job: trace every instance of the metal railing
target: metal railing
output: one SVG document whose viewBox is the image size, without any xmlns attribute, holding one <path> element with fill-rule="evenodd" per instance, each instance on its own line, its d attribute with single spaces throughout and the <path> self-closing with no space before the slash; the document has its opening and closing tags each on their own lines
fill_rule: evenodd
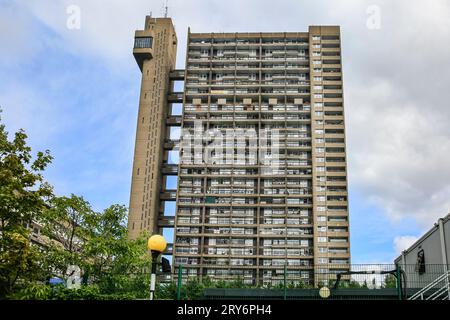
<svg viewBox="0 0 450 320">
<path fill-rule="evenodd" d="M 410 300 L 450 300 L 450 287 L 449 283 L 450 271 L 447 271 L 423 288 L 407 299 Z"/>
<path fill-rule="evenodd" d="M 310 299 L 319 298 L 319 288 L 328 287 L 332 293 L 330 299 L 409 299 L 414 299 L 418 297 L 424 299 L 448 299 L 448 279 L 450 275 L 441 273 L 445 266 L 441 265 L 426 265 L 426 272 L 419 274 L 417 265 L 373 264 L 354 264 L 336 263 L 332 264 L 308 265 L 292 265 L 260 266 L 258 271 L 247 268 L 240 273 L 236 270 L 232 271 L 234 267 L 225 266 L 223 270 L 215 266 L 216 274 L 204 271 L 209 266 L 183 264 L 181 274 L 179 266 L 175 266 L 174 278 L 182 285 L 186 285 L 192 281 L 207 282 L 209 286 L 204 287 L 206 294 L 203 298 L 233 298 L 240 299 L 245 296 L 257 299 L 265 297 L 292 299 Z M 198 273 L 203 266 L 203 274 Z M 339 253 L 335 258 L 339 260 Z M 240 292 L 245 289 L 247 293 Z"/>
<path fill-rule="evenodd" d="M 262 265 L 256 266 L 247 264 L 252 260 L 252 254 L 245 254 L 241 266 L 239 259 L 224 255 L 222 259 L 217 258 L 215 265 L 208 265 L 195 254 L 188 252 L 182 264 L 175 262 L 171 273 L 157 273 L 156 299 L 314 299 L 329 299 L 344 300 L 367 299 L 406 299 L 410 300 L 421 299 L 426 300 L 449 299 L 449 273 L 444 265 L 430 265 L 420 268 L 414 265 L 372 264 L 328 264 L 304 265 L 288 264 L 290 258 L 273 258 L 281 264 L 266 266 Z M 116 298 L 137 299 L 147 299 L 149 294 L 150 268 L 144 268 L 139 271 L 109 274 L 107 280 L 97 283 L 95 279 L 87 281 L 86 286 L 98 286 L 102 294 L 111 295 Z M 297 261 L 303 261 L 299 255 Z"/>
</svg>

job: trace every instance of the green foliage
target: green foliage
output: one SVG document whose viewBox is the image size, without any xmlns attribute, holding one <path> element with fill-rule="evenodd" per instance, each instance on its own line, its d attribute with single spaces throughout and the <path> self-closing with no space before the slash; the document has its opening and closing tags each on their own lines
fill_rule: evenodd
<svg viewBox="0 0 450 320">
<path fill-rule="evenodd" d="M 102 282 L 106 287 L 110 281 L 116 286 L 123 283 L 123 275 L 128 274 L 132 274 L 137 275 L 150 265 L 150 258 L 146 248 L 146 241 L 148 238 L 148 234 L 142 234 L 137 240 L 129 240 L 127 237 L 127 229 L 124 223 L 128 212 L 124 206 L 113 205 L 95 216 L 95 228 L 87 242 L 84 250 L 89 262 L 86 267 L 90 275 L 94 281 Z"/>
<path fill-rule="evenodd" d="M 95 228 L 89 239 L 86 243 L 85 252 L 87 259 L 86 270 L 89 274 L 91 280 L 99 285 L 101 291 L 106 293 L 127 292 L 136 292 L 138 298 L 148 294 L 149 282 L 148 268 L 151 262 L 150 256 L 147 251 L 146 244 L 148 238 L 148 234 L 143 233 L 137 240 L 129 240 L 127 237 L 127 229 L 124 223 L 128 212 L 124 206 L 114 205 L 96 215 Z"/>
<path fill-rule="evenodd" d="M 50 297 L 51 293 L 51 287 L 46 285 L 35 283 L 31 283 L 22 289 L 17 292 L 14 293 L 9 296 L 10 299 L 21 300 L 46 300 Z"/>
<path fill-rule="evenodd" d="M 353 280 L 341 280 L 339 284 L 339 288 L 360 288 L 362 287 L 361 283 L 357 281 L 352 279 Z"/>
<path fill-rule="evenodd" d="M 213 281 L 208 277 L 204 277 L 201 281 L 196 278 L 190 278 L 181 286 L 181 300 L 190 300 L 201 299 L 203 296 L 203 291 L 208 288 L 237 289 L 250 289 L 259 288 L 259 286 L 245 284 L 242 279 L 239 278 L 233 281 L 227 281 L 223 280 Z M 155 296 L 158 299 L 176 299 L 177 295 L 177 282 L 171 282 L 167 284 L 157 284 Z M 291 289 L 300 288 L 313 288 L 303 282 L 298 283 L 288 282 L 287 288 Z M 284 289 L 284 283 L 282 282 L 274 286 L 267 286 L 266 289 L 277 289 L 279 290 Z"/>
<path fill-rule="evenodd" d="M 150 264 L 150 258 L 146 248 L 146 240 L 149 236 L 145 234 L 135 240 L 128 240 L 127 235 L 127 229 L 124 224 L 127 214 L 125 206 L 113 205 L 101 212 L 94 212 L 86 201 L 81 198 L 72 195 L 70 198 L 56 199 L 57 206 L 53 207 L 54 215 L 58 217 L 58 221 L 65 221 L 69 222 L 74 219 L 78 222 L 74 224 L 66 223 L 70 226 L 62 232 L 58 229 L 48 231 L 50 236 L 55 230 L 64 235 L 56 242 L 51 244 L 46 259 L 46 265 L 50 267 L 49 272 L 57 270 L 57 274 L 65 274 L 68 264 L 75 264 L 81 267 L 85 284 L 95 285 L 99 293 L 98 298 L 104 298 L 106 294 L 112 297 L 120 297 L 124 295 L 129 297 L 142 298 L 148 296 L 149 280 L 148 268 Z M 59 245 L 62 239 L 65 246 Z M 81 240 L 81 244 L 73 239 Z"/>
<path fill-rule="evenodd" d="M 43 226 L 41 234 L 47 237 L 47 248 L 45 252 L 44 266 L 46 267 L 48 272 L 54 275 L 65 275 L 69 265 L 75 265 L 82 266 L 86 260 L 85 247 L 88 239 L 90 239 L 95 223 L 95 213 L 91 208 L 89 203 L 81 197 L 72 195 L 69 197 L 53 197 L 50 202 L 50 206 L 41 220 Z"/>
<path fill-rule="evenodd" d="M 76 290 L 66 288 L 60 285 L 52 288 L 48 285 L 40 284 L 30 284 L 25 288 L 8 297 L 11 299 L 20 300 L 131 300 L 137 298 L 133 295 L 128 293 L 122 294 L 104 294 L 97 285 L 84 285 Z"/>
<path fill-rule="evenodd" d="M 295 283 L 291 281 L 287 283 L 287 288 L 290 289 L 301 289 L 312 288 L 312 286 L 307 284 L 302 281 L 298 281 Z"/>
<path fill-rule="evenodd" d="M 391 274 L 388 274 L 384 279 L 384 283 L 382 287 L 385 288 L 396 288 L 397 286 L 397 281 L 395 276 Z"/>
<path fill-rule="evenodd" d="M 173 300 L 177 298 L 177 283 L 176 283 L 172 281 L 172 282 L 165 284 L 156 283 L 155 294 L 155 298 L 157 299 L 161 299 L 165 300 L 170 299 L 168 300 Z M 186 288 L 182 287 L 182 292 L 181 296 L 184 297 L 187 295 L 186 290 Z"/>
<path fill-rule="evenodd" d="M 52 187 L 43 180 L 42 172 L 52 160 L 49 151 L 39 152 L 33 157 L 31 149 L 26 143 L 27 136 L 22 129 L 16 132 L 13 139 L 9 140 L 4 125 L 0 123 L 0 256 L 0 298 L 5 296 L 17 289 L 18 284 L 28 283 L 35 280 L 40 274 L 37 260 L 40 253 L 29 244 L 29 232 L 24 226 L 29 225 L 33 221 L 37 221 L 46 210 L 48 202 L 52 195 Z"/>
<path fill-rule="evenodd" d="M 43 172 L 53 159 L 48 151 L 38 152 L 34 158 L 26 141 L 27 137 L 22 129 L 17 132 L 10 141 L 4 125 L 0 122 L 0 299 L 7 297 L 17 299 L 121 299 L 142 298 L 148 296 L 150 259 L 146 247 L 147 234 L 143 234 L 138 240 L 127 240 L 126 220 L 127 212 L 125 206 L 113 205 L 102 212 L 95 212 L 88 202 L 79 196 L 59 197 L 54 196 L 52 187 L 44 181 Z M 77 290 L 70 290 L 63 287 L 51 287 L 45 284 L 50 277 L 55 276 L 66 279 L 68 265 L 76 265 L 81 268 L 85 285 Z M 41 228 L 39 245 L 32 245 L 30 229 L 36 222 Z"/>
</svg>

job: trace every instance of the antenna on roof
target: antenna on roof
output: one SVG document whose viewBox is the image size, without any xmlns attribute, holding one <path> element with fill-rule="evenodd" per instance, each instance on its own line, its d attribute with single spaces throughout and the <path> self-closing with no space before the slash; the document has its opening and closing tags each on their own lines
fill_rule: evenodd
<svg viewBox="0 0 450 320">
<path fill-rule="evenodd" d="M 166 0 L 164 10 L 164 17 L 167 18 L 168 14 L 168 0 Z"/>
</svg>

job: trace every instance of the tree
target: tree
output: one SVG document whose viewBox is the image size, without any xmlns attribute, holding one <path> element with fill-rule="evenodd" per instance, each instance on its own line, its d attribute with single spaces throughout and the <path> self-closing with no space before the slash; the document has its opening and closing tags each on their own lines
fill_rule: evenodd
<svg viewBox="0 0 450 320">
<path fill-rule="evenodd" d="M 397 281 L 395 276 L 391 274 L 387 274 L 384 279 L 384 283 L 383 288 L 396 288 L 397 286 Z"/>
<path fill-rule="evenodd" d="M 52 187 L 43 179 L 42 173 L 52 160 L 49 151 L 39 152 L 34 158 L 26 141 L 27 137 L 24 131 L 20 130 L 14 134 L 14 138 L 10 142 L 5 126 L 0 119 L 0 298 L 5 296 L 14 291 L 18 283 L 25 283 L 33 280 L 39 273 L 39 266 L 37 262 L 38 250 L 30 245 L 30 235 L 27 226 L 40 217 L 48 207 L 48 202 L 53 193 Z"/>
<path fill-rule="evenodd" d="M 93 231 L 85 246 L 85 252 L 88 263 L 86 269 L 89 274 L 90 280 L 98 284 L 103 292 L 118 292 L 133 291 L 147 293 L 148 289 L 149 277 L 148 269 L 151 262 L 150 256 L 147 251 L 146 243 L 149 235 L 144 233 L 135 240 L 129 240 L 127 230 L 125 223 L 127 215 L 127 210 L 124 206 L 116 205 L 112 205 L 101 213 L 96 213 Z"/>
<path fill-rule="evenodd" d="M 145 234 L 135 240 L 129 240 L 126 226 L 127 208 L 120 205 L 113 205 L 101 212 L 95 212 L 89 203 L 81 197 L 71 195 L 71 197 L 61 197 L 53 199 L 49 212 L 46 216 L 45 233 L 51 241 L 44 259 L 49 274 L 64 276 L 69 265 L 76 265 L 80 267 L 84 284 L 96 286 L 100 294 L 135 294 L 139 296 L 148 295 L 150 257 L 147 252 L 146 243 L 149 235 Z"/>
<path fill-rule="evenodd" d="M 351 288 L 360 288 L 362 287 L 361 283 L 355 280 L 350 280 L 348 283 L 348 287 Z"/>
<path fill-rule="evenodd" d="M 67 268 L 71 265 L 76 265 L 82 268 L 86 260 L 84 250 L 87 242 L 92 235 L 96 222 L 95 213 L 88 202 L 81 197 L 72 194 L 70 197 L 55 197 L 50 201 L 50 205 L 45 215 L 40 219 L 43 225 L 42 234 L 46 236 L 48 240 L 45 256 L 45 264 L 49 274 L 60 276 L 66 275 Z"/>
<path fill-rule="evenodd" d="M 150 257 L 147 251 L 146 241 L 149 235 L 145 234 L 135 240 L 128 240 L 126 224 L 127 211 L 124 206 L 113 205 L 102 212 L 95 212 L 89 203 L 81 197 L 74 195 L 58 197 L 54 196 L 52 187 L 45 181 L 42 174 L 52 159 L 49 151 L 40 152 L 34 157 L 26 141 L 27 137 L 23 130 L 19 130 L 10 141 L 0 117 L 0 299 L 7 297 L 32 298 L 86 298 L 91 297 L 106 298 L 110 297 L 121 298 L 140 297 L 148 295 Z M 84 284 L 77 294 L 63 287 L 51 291 L 45 281 L 52 276 L 65 277 L 69 265 L 76 265 L 81 268 L 84 278 Z M 32 245 L 30 227 L 37 225 L 40 226 L 39 245 Z"/>
</svg>

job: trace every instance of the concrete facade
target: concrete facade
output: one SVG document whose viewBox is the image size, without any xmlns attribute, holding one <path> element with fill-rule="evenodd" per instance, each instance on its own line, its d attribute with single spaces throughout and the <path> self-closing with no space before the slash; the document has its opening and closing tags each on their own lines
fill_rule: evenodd
<svg viewBox="0 0 450 320">
<path fill-rule="evenodd" d="M 158 222 L 161 207 L 160 200 L 161 186 L 165 184 L 165 179 L 161 172 L 161 168 L 167 160 L 167 152 L 164 148 L 167 135 L 166 119 L 170 113 L 170 106 L 167 100 L 167 93 L 171 90 L 169 78 L 170 71 L 175 69 L 177 41 L 176 34 L 170 18 L 153 18 L 146 16 L 145 29 L 136 31 L 135 36 L 135 44 L 133 53 L 142 72 L 141 88 L 133 166 L 128 225 L 129 234 L 130 238 L 135 238 L 143 231 L 150 231 L 150 233 L 160 233 Z"/>
<path fill-rule="evenodd" d="M 277 172 L 266 175 L 260 163 L 252 164 L 237 160 L 216 164 L 195 163 L 195 159 L 184 158 L 182 146 L 177 193 L 177 214 L 175 224 L 174 263 L 176 273 L 179 265 L 183 265 L 186 276 L 228 280 L 239 278 L 249 284 L 275 284 L 282 281 L 285 264 L 290 281 L 312 284 L 319 282 L 322 275 L 349 269 L 350 260 L 349 245 L 345 136 L 339 27 L 311 26 L 308 32 L 288 33 L 188 33 L 182 129 L 193 132 L 196 121 L 201 121 L 203 130 L 218 130 L 225 134 L 226 130 L 247 129 L 254 130 L 259 137 L 263 131 L 279 130 L 279 160 Z M 233 156 L 239 146 L 238 141 L 231 149 Z M 246 152 L 250 154 L 251 148 L 246 144 Z M 259 156 L 262 148 L 259 143 L 257 149 Z"/>
<path fill-rule="evenodd" d="M 348 270 L 350 265 L 350 253 L 346 153 L 340 31 L 339 26 L 311 26 L 307 32 L 273 33 L 194 33 L 188 32 L 185 70 L 175 70 L 176 36 L 170 19 L 156 19 L 147 17 L 145 30 L 137 31 L 134 54 L 143 74 L 142 81 L 128 225 L 130 237 L 134 238 L 143 230 L 161 234 L 164 227 L 173 227 L 175 231 L 174 242 L 168 253 L 173 253 L 174 277 L 182 265 L 185 277 L 208 278 L 215 280 L 241 279 L 248 284 L 274 285 L 282 281 L 285 267 L 290 282 L 316 284 L 330 274 Z M 202 131 L 215 130 L 218 134 L 239 130 L 255 133 L 258 138 L 257 145 L 249 145 L 249 139 L 239 140 L 240 134 L 224 145 L 231 159 L 213 163 L 201 162 L 205 155 L 187 152 L 186 137 L 195 134 L 195 126 L 200 123 Z M 176 217 L 164 216 L 163 201 L 176 201 Z M 168 139 L 169 126 L 182 126 L 181 142 Z M 178 175 L 177 190 L 164 190 L 166 175 Z M 180 149 L 180 164 L 168 165 L 167 151 Z M 267 156 L 278 159 L 268 175 L 262 160 Z M 183 103 L 183 116 L 171 116 L 173 103 Z M 262 145 L 262 135 L 267 135 L 272 139 L 276 152 Z M 173 80 L 184 80 L 184 92 L 173 92 Z M 257 154 L 255 162 L 239 158 L 239 150 L 244 150 L 245 156 Z M 203 136 L 203 154 L 208 143 Z"/>
</svg>

